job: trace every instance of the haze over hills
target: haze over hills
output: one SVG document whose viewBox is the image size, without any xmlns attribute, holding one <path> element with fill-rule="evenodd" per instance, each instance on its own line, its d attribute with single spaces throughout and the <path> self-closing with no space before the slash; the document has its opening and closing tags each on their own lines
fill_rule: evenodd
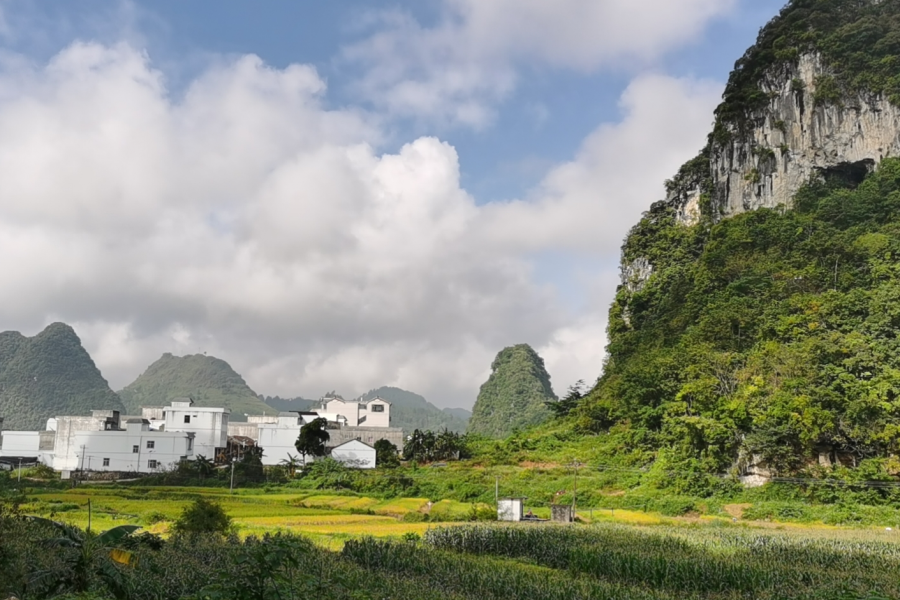
<svg viewBox="0 0 900 600">
<path fill-rule="evenodd" d="M 139 415 L 141 406 L 166 406 L 175 397 L 191 397 L 197 406 L 230 408 L 232 421 L 246 421 L 245 414 L 270 414 L 274 412 L 272 408 L 264 403 L 245 381 L 226 361 L 213 357 L 199 354 L 179 357 L 166 353 L 133 382 L 120 391 L 119 395 L 129 412 Z"/>
<path fill-rule="evenodd" d="M 62 323 L 53 323 L 36 336 L 29 338 L 16 331 L 0 332 L 0 416 L 5 418 L 3 429 L 43 430 L 49 417 L 64 415 L 85 415 L 96 409 L 118 410 L 124 412 L 124 407 L 118 396 L 112 391 L 71 327 Z"/>
<path fill-rule="evenodd" d="M 900 161 L 887 156 L 900 156 L 900 1 L 794 0 L 762 30 L 757 43 L 735 64 L 706 147 L 667 184 L 668 198 L 653 205 L 628 236 L 622 252 L 622 283 L 609 316 L 608 360 L 602 377 L 576 410 L 575 425 L 582 431 L 620 436 L 622 449 L 648 456 L 663 449 L 667 467 L 676 473 L 729 472 L 757 456 L 770 471 L 792 472 L 812 463 L 853 465 L 900 454 L 900 191 Z M 684 489 L 703 489 L 699 481 L 685 474 Z"/>
<path fill-rule="evenodd" d="M 497 438 L 506 437 L 515 430 L 535 425 L 547 419 L 550 414 L 544 403 L 556 400 L 543 360 L 528 344 L 523 344 L 503 349 L 492 363 L 492 372 L 487 382 L 483 384 L 474 407 L 467 431 Z"/>
</svg>

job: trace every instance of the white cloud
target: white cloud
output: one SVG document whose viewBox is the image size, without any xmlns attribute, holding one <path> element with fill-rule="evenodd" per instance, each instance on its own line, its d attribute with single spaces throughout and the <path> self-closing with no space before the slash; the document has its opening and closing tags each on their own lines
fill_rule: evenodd
<svg viewBox="0 0 900 600">
<path fill-rule="evenodd" d="M 443 0 L 443 16 L 435 27 L 424 27 L 408 15 L 395 12 L 384 13 L 379 30 L 369 38 L 345 49 L 345 58 L 366 68 L 357 88 L 377 106 L 396 115 L 482 128 L 492 121 L 496 104 L 514 91 L 522 68 L 558 67 L 590 72 L 602 68 L 641 65 L 654 60 L 673 48 L 693 41 L 711 19 L 731 12 L 738 0 L 507 0 Z"/>
<path fill-rule="evenodd" d="M 553 170 L 529 200 L 480 207 L 461 187 L 456 149 L 432 137 L 417 138 L 392 155 L 375 151 L 382 134 L 361 112 L 325 109 L 321 99 L 326 87 L 313 68 L 297 65 L 276 71 L 250 55 L 211 67 L 175 99 L 145 54 L 125 45 L 73 44 L 43 67 L 17 60 L 0 65 L 0 256 L 0 277 L 10 292 L 0 307 L 0 327 L 32 332 L 52 319 L 72 322 L 114 387 L 125 385 L 161 354 L 207 352 L 230 361 L 261 394 L 314 395 L 333 389 L 355 394 L 380 385 L 400 385 L 447 406 L 471 404 L 496 352 L 506 345 L 528 341 L 545 354 L 559 392 L 578 377 L 593 381 L 600 369 L 607 304 L 612 295 L 619 242 L 639 213 L 661 194 L 661 182 L 701 145 L 716 91 L 712 85 L 651 75 L 636 80 L 622 98 L 623 121 L 594 131 L 574 160 Z M 599 266 L 583 275 L 590 306 L 573 316 L 552 288 L 537 279 L 532 258 L 545 252 L 581 253 Z"/>
</svg>

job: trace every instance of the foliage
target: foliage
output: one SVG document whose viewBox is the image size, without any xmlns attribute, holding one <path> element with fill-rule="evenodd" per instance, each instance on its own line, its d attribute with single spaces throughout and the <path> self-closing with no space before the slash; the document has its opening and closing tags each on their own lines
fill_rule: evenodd
<svg viewBox="0 0 900 600">
<path fill-rule="evenodd" d="M 608 358 L 605 372 L 595 388 L 582 400 L 572 420 L 583 431 L 635 436 L 647 450 L 665 449 L 666 471 L 659 484 L 684 485 L 684 493 L 696 493 L 699 474 L 737 471 L 754 455 L 778 472 L 793 472 L 819 455 L 858 467 L 867 459 L 900 453 L 900 346 L 897 338 L 900 277 L 896 259 L 900 250 L 900 160 L 888 159 L 856 189 L 839 180 L 811 184 L 798 194 L 796 211 L 759 209 L 715 224 L 678 225 L 670 209 L 658 206 L 632 232 L 623 249 L 626 261 L 645 256 L 653 265 L 653 274 L 640 290 L 621 288 L 610 314 Z"/>
<path fill-rule="evenodd" d="M 396 468 L 400 463 L 397 447 L 388 440 L 382 439 L 375 442 L 374 447 L 376 451 L 376 466 L 384 468 Z"/>
<path fill-rule="evenodd" d="M 205 498 L 199 498 L 187 507 L 173 524 L 172 529 L 176 534 L 185 535 L 213 534 L 226 535 L 232 527 L 232 520 L 220 505 Z"/>
<path fill-rule="evenodd" d="M 572 411 L 576 409 L 585 392 L 585 384 L 583 380 L 579 380 L 576 384 L 570 386 L 565 397 L 557 401 L 546 402 L 545 404 L 552 413 L 554 417 L 559 418 L 568 416 Z"/>
<path fill-rule="evenodd" d="M 4 430 L 43 430 L 48 418 L 58 415 L 89 415 L 92 410 L 118 410 L 124 413 L 124 408 L 120 400 L 110 388 L 72 328 L 64 323 L 53 323 L 36 336 L 28 338 L 14 331 L 0 332 L 0 415 L 5 417 Z"/>
<path fill-rule="evenodd" d="M 226 361 L 201 354 L 178 357 L 166 352 L 133 382 L 118 392 L 127 409 L 139 415 L 142 406 L 167 406 L 174 398 L 191 397 L 197 406 L 227 408 L 231 410 L 231 420 L 236 421 L 244 420 L 243 414 L 262 414 L 273 412 L 232 368 Z"/>
<path fill-rule="evenodd" d="M 325 456 L 326 450 L 325 444 L 331 437 L 326 430 L 327 423 L 327 419 L 319 417 L 302 426 L 298 438 L 295 443 L 296 448 L 303 458 L 304 465 L 308 456 L 313 457 L 320 457 Z"/>
<path fill-rule="evenodd" d="M 492 372 L 488 380 L 481 387 L 467 431 L 471 433 L 498 438 L 507 436 L 515 430 L 537 424 L 547 419 L 549 412 L 544 403 L 557 400 L 542 358 L 526 343 L 506 348 L 500 352 L 492 364 Z"/>
<path fill-rule="evenodd" d="M 412 460 L 422 464 L 437 461 L 458 460 L 467 456 L 466 437 L 446 429 L 440 432 L 424 431 L 416 430 L 409 436 L 404 447 L 404 460 Z"/>
</svg>

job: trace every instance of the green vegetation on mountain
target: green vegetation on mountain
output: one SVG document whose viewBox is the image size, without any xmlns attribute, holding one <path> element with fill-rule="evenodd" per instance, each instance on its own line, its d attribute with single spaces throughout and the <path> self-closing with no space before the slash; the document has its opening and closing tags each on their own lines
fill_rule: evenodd
<svg viewBox="0 0 900 600">
<path fill-rule="evenodd" d="M 547 419 L 550 413 L 544 403 L 556 400 L 543 360 L 528 344 L 522 344 L 506 348 L 500 352 L 492 364 L 492 373 L 487 381 L 481 387 L 467 431 L 473 433 L 497 438 L 504 437 L 519 429 L 535 425 Z"/>
<path fill-rule="evenodd" d="M 446 429 L 452 432 L 462 433 L 466 430 L 467 420 L 459 417 L 451 411 L 464 409 L 448 409 L 442 410 L 429 402 L 422 396 L 399 388 L 387 386 L 371 390 L 362 396 L 361 401 L 364 402 L 379 397 L 391 403 L 391 427 L 401 427 L 405 433 L 410 434 L 415 430 L 428 430 L 437 432 Z"/>
<path fill-rule="evenodd" d="M 888 159 L 857 190 L 841 180 L 812 184 L 799 193 L 795 211 L 762 209 L 733 217 L 712 226 L 705 222 L 690 228 L 676 223 L 673 211 L 660 204 L 633 231 L 624 249 L 625 257 L 648 257 L 655 270 L 643 288 L 633 293 L 622 287 L 610 314 L 608 360 L 602 379 L 578 409 L 582 429 L 627 434 L 629 450 L 666 448 L 670 459 L 682 469 L 697 467 L 707 472 L 725 472 L 745 457 L 760 455 L 770 467 L 783 472 L 796 470 L 820 453 L 858 465 L 868 459 L 884 459 L 900 450 L 900 160 Z"/>
<path fill-rule="evenodd" d="M 230 409 L 232 422 L 246 420 L 244 415 L 274 413 L 273 409 L 262 402 L 239 374 L 225 361 L 214 357 L 199 354 L 179 357 L 166 353 L 132 383 L 118 393 L 130 412 L 139 414 L 142 406 L 167 406 L 174 398 L 191 397 L 197 406 L 212 407 L 222 407 Z"/>
<path fill-rule="evenodd" d="M 66 324 L 54 323 L 33 338 L 28 338 L 17 332 L 9 331 L 0 333 L 0 416 L 5 418 L 3 428 L 9 430 L 39 430 L 45 428 L 47 418 L 64 415 L 89 415 L 92 410 L 124 410 L 121 401 L 110 388 L 72 328 Z"/>
</svg>

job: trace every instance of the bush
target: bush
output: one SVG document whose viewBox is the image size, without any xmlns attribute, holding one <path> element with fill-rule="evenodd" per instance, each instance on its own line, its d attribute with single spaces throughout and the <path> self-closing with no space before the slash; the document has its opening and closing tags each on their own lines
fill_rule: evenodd
<svg viewBox="0 0 900 600">
<path fill-rule="evenodd" d="M 211 534 L 226 535 L 232 528 L 232 521 L 219 504 L 203 498 L 199 498 L 186 508 L 172 526 L 174 533 L 184 535 Z"/>
</svg>

